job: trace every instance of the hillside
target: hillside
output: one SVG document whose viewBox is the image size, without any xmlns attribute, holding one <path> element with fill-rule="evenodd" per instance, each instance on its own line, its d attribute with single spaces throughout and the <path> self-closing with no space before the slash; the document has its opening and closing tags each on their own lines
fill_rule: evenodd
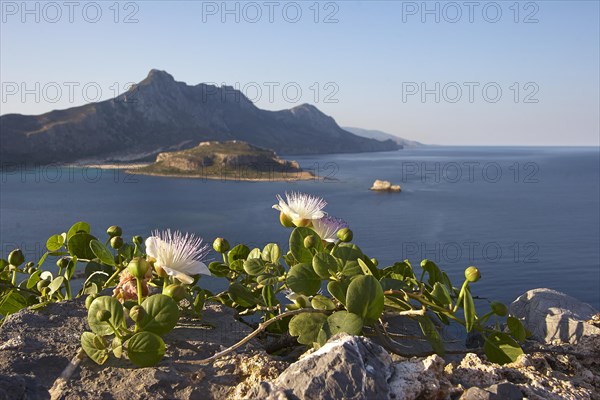
<svg viewBox="0 0 600 400">
<path fill-rule="evenodd" d="M 159 153 L 154 163 L 148 166 L 129 171 L 133 173 L 166 176 L 193 177 L 209 179 L 238 180 L 292 180 L 315 179 L 314 175 L 309 172 L 303 171 L 295 161 L 287 161 L 280 158 L 272 151 L 254 146 L 242 141 L 236 140 L 232 141 L 220 142 L 214 141 L 202 142 L 196 147 L 180 151 Z"/>
<path fill-rule="evenodd" d="M 343 129 L 356 135 L 363 137 L 370 138 L 382 141 L 387 140 L 391 140 L 395 142 L 399 145 L 405 148 L 408 148 L 424 146 L 424 144 L 417 141 L 406 139 L 393 134 L 377 130 L 371 130 L 359 128 L 351 127 L 343 127 Z"/>
<path fill-rule="evenodd" d="M 177 81 L 167 72 L 152 69 L 147 77 L 125 93 L 113 99 L 35 116 L 8 114 L 0 117 L 0 155 L 4 162 L 26 162 L 47 163 L 83 161 L 117 161 L 150 159 L 160 152 L 191 148 L 201 141 L 240 140 L 284 154 L 305 154 L 383 151 L 397 150 L 399 146 L 391 140 L 383 142 L 357 136 L 340 128 L 334 120 L 311 105 L 303 104 L 288 110 L 268 111 L 259 109 L 240 92 L 225 86 L 219 87 L 202 84 L 192 86 Z"/>
</svg>

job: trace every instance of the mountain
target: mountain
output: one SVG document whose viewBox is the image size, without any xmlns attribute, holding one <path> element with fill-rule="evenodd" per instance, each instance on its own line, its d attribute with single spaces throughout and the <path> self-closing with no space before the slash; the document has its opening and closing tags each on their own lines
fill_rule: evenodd
<svg viewBox="0 0 600 400">
<path fill-rule="evenodd" d="M 360 128 L 350 127 L 341 127 L 345 130 L 359 136 L 370 138 L 382 141 L 391 140 L 395 142 L 401 146 L 410 148 L 424 146 L 424 144 L 416 141 L 406 139 L 393 134 L 392 134 L 377 130 L 369 130 Z"/>
<path fill-rule="evenodd" d="M 113 99 L 33 116 L 9 113 L 0 117 L 0 156 L 4 162 L 23 162 L 50 163 L 59 162 L 152 159 L 160 152 L 190 148 L 202 141 L 240 140 L 284 154 L 364 152 L 397 150 L 399 146 L 390 139 L 384 142 L 357 136 L 340 128 L 334 120 L 310 104 L 303 104 L 288 110 L 274 111 L 261 110 L 240 92 L 231 87 L 200 84 L 193 86 L 177 81 L 167 72 L 152 69 L 146 78 L 121 95 Z"/>
</svg>

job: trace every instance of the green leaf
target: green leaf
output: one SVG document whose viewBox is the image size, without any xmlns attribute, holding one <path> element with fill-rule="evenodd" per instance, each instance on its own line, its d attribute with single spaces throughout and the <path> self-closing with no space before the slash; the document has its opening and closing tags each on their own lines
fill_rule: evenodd
<svg viewBox="0 0 600 400">
<path fill-rule="evenodd" d="M 246 246 L 242 244 L 239 244 L 229 251 L 228 256 L 228 260 L 230 264 L 234 261 L 239 259 L 244 260 L 247 258 L 250 252 L 250 249 Z"/>
<path fill-rule="evenodd" d="M 432 286 L 437 282 L 444 283 L 444 278 L 442 272 L 436 264 L 430 260 L 425 259 L 421 263 L 421 267 L 427 272 L 429 276 L 428 283 Z"/>
<path fill-rule="evenodd" d="M 257 258 L 261 258 L 261 251 L 259 248 L 255 248 L 251 250 L 247 257 L 247 259 Z"/>
<path fill-rule="evenodd" d="M 64 276 L 59 276 L 52 280 L 52 281 L 48 286 L 49 292 L 47 293 L 51 296 L 60 289 L 63 284 L 65 280 Z"/>
<path fill-rule="evenodd" d="M 179 309 L 176 302 L 171 297 L 161 294 L 155 294 L 145 299 L 141 305 L 147 313 L 146 317 L 139 325 L 141 329 L 161 335 L 164 335 L 173 329 L 179 320 Z"/>
<path fill-rule="evenodd" d="M 97 240 L 91 240 L 89 244 L 90 248 L 95 256 L 103 263 L 111 266 L 115 266 L 114 256 L 108 248 L 103 244 Z"/>
<path fill-rule="evenodd" d="M 99 365 L 103 364 L 107 361 L 109 356 L 108 345 L 106 341 L 103 337 L 98 335 L 91 332 L 84 332 L 81 336 L 81 345 L 83 349 L 89 358 Z"/>
<path fill-rule="evenodd" d="M 113 268 L 107 265 L 101 264 L 94 261 L 89 261 L 86 265 L 84 272 L 86 280 L 86 282 L 94 282 L 100 285 L 104 284 L 108 278 L 113 272 Z"/>
<path fill-rule="evenodd" d="M 95 237 L 87 233 L 77 233 L 72 236 L 68 241 L 67 245 L 69 253 L 73 256 L 75 256 L 80 259 L 90 260 L 95 258 L 95 255 L 90 247 L 90 242 L 97 239 Z"/>
<path fill-rule="evenodd" d="M 244 264 L 246 260 L 240 259 L 238 259 L 229 264 L 229 269 L 233 271 L 240 272 L 238 273 L 244 272 Z"/>
<path fill-rule="evenodd" d="M 360 266 L 357 261 L 348 261 L 342 264 L 340 261 L 340 264 L 342 275 L 349 277 L 354 277 L 354 276 L 362 274 L 362 270 Z"/>
<path fill-rule="evenodd" d="M 468 333 L 472 330 L 476 316 L 475 311 L 475 307 L 474 302 L 469 289 L 466 287 L 464 294 L 464 301 L 463 306 L 464 308 L 465 326 Z"/>
<path fill-rule="evenodd" d="M 69 262 L 66 269 L 65 270 L 64 275 L 65 279 L 70 280 L 73 276 L 74 275 L 77 263 L 77 256 L 72 256 L 72 258 Z"/>
<path fill-rule="evenodd" d="M 263 274 L 265 275 L 260 275 L 256 278 L 256 282 L 260 285 L 265 286 L 269 286 L 277 284 L 279 282 L 279 278 L 276 276 L 271 275 L 267 274 Z"/>
<path fill-rule="evenodd" d="M 265 246 L 262 252 L 261 256 L 264 261 L 269 262 L 274 264 L 278 264 L 281 256 L 281 252 L 279 247 L 277 244 L 271 243 Z"/>
<path fill-rule="evenodd" d="M 325 310 L 334 310 L 336 307 L 333 301 L 330 299 L 322 295 L 316 295 L 311 299 L 311 304 L 314 309 Z"/>
<path fill-rule="evenodd" d="M 157 335 L 151 332 L 138 332 L 127 341 L 127 353 L 130 360 L 139 367 L 148 367 L 156 365 L 163 357 L 165 353 L 165 345 L 163 340 Z"/>
<path fill-rule="evenodd" d="M 342 243 L 331 253 L 337 260 L 339 270 L 341 270 L 342 274 L 349 277 L 357 275 L 363 273 L 358 261 L 363 255 L 361 250 L 356 245 L 347 243 Z"/>
<path fill-rule="evenodd" d="M 59 250 L 64 244 L 65 242 L 64 237 L 61 235 L 56 234 L 52 236 L 47 240 L 46 245 L 47 249 L 51 252 Z"/>
<path fill-rule="evenodd" d="M 406 261 L 402 262 L 397 262 L 392 266 L 388 267 L 383 270 L 384 275 L 389 275 L 391 278 L 400 280 L 411 279 L 416 279 L 414 272 L 411 265 Z"/>
<path fill-rule="evenodd" d="M 24 297 L 15 290 L 11 290 L 1 295 L 0 300 L 0 315 L 3 315 L 5 317 L 27 307 L 27 302 Z"/>
<path fill-rule="evenodd" d="M 334 275 L 337 270 L 338 266 L 335 258 L 328 253 L 324 252 L 317 252 L 312 259 L 312 266 L 314 270 L 321 278 L 326 279 Z"/>
<path fill-rule="evenodd" d="M 526 339 L 527 335 L 525 328 L 519 319 L 512 316 L 507 317 L 507 325 L 509 329 L 511 334 L 517 341 L 522 342 Z"/>
<path fill-rule="evenodd" d="M 433 287 L 431 294 L 441 305 L 446 306 L 451 304 L 452 302 L 450 295 L 448 291 L 445 286 L 438 282 L 436 282 Z"/>
<path fill-rule="evenodd" d="M 120 327 L 123 321 L 123 307 L 119 301 L 110 296 L 101 296 L 93 300 L 88 311 L 88 324 L 93 332 L 99 335 L 104 336 L 113 334 L 113 331 L 108 322 L 103 322 L 98 319 L 98 312 L 101 311 L 106 310 L 110 312 L 111 316 L 109 320 L 112 325 L 118 328 Z"/>
<path fill-rule="evenodd" d="M 346 305 L 346 294 L 348 289 L 349 281 L 346 280 L 341 282 L 339 281 L 330 281 L 327 286 L 328 292 L 336 299 L 342 304 Z"/>
<path fill-rule="evenodd" d="M 259 258 L 249 258 L 244 261 L 244 265 L 243 267 L 245 272 L 252 276 L 257 276 L 265 272 L 266 268 L 265 262 Z"/>
<path fill-rule="evenodd" d="M 502 365 L 508 363 L 515 362 L 520 355 L 524 354 L 523 350 L 515 340 L 507 334 L 500 332 L 494 332 L 485 339 L 484 348 L 485 353 L 489 361 Z"/>
<path fill-rule="evenodd" d="M 111 346 L 112 351 L 116 358 L 121 358 L 123 350 L 123 344 L 122 340 L 118 337 L 114 337 L 112 341 Z"/>
<path fill-rule="evenodd" d="M 367 265 L 362 259 L 358 259 L 358 264 L 365 275 L 373 275 L 372 271 L 370 269 Z"/>
<path fill-rule="evenodd" d="M 295 265 L 291 268 L 287 276 L 286 281 L 287 285 L 293 292 L 310 296 L 316 294 L 321 287 L 322 280 L 314 271 L 311 265 L 303 263 Z"/>
<path fill-rule="evenodd" d="M 346 311 L 338 311 L 327 317 L 327 322 L 324 328 L 329 337 L 333 336 L 338 333 L 343 332 L 352 335 L 360 335 L 363 327 L 363 320 L 359 315 Z"/>
<path fill-rule="evenodd" d="M 212 275 L 216 276 L 217 277 L 225 277 L 229 274 L 230 270 L 230 269 L 227 265 L 217 262 L 211 262 L 208 266 L 208 268 Z M 242 262 L 241 259 L 240 262 Z"/>
<path fill-rule="evenodd" d="M 298 342 L 307 345 L 311 345 L 315 342 L 318 342 L 318 338 L 319 332 L 327 320 L 327 315 L 320 313 L 303 313 L 293 317 L 290 321 L 289 326 L 289 333 L 293 336 L 298 336 Z"/>
<path fill-rule="evenodd" d="M 75 235 L 80 232 L 83 232 L 89 234 L 91 230 L 90 231 L 90 226 L 88 223 L 80 221 L 71 226 L 67 233 L 67 241 L 70 241 L 71 237 Z"/>
<path fill-rule="evenodd" d="M 416 316 L 423 333 L 432 347 L 435 353 L 444 357 L 445 351 L 442 340 L 436 327 L 429 317 L 425 315 L 426 316 Z"/>
<path fill-rule="evenodd" d="M 369 324 L 379 319 L 383 311 L 384 305 L 384 294 L 381 286 L 378 280 L 371 275 L 363 275 L 354 278 L 348 287 L 346 298 L 348 311 L 356 314 L 363 318 L 367 324 Z"/>
<path fill-rule="evenodd" d="M 26 288 L 30 289 L 34 288 L 40 280 L 41 279 L 40 277 L 42 273 L 42 269 L 37 269 L 36 271 L 31 274 L 27 281 Z"/>
<path fill-rule="evenodd" d="M 251 291 L 247 288 L 239 283 L 232 283 L 228 289 L 228 294 L 231 300 L 243 307 L 247 308 L 256 306 L 260 301 L 256 295 Z"/>
<path fill-rule="evenodd" d="M 274 290 L 272 286 L 264 286 L 262 289 L 262 293 L 261 293 L 265 304 L 269 307 L 271 307 L 277 304 L 279 304 L 277 299 L 276 298 Z"/>
<path fill-rule="evenodd" d="M 313 249 L 319 253 L 323 248 L 322 242 L 316 233 L 312 229 L 303 227 L 298 227 L 293 230 L 289 240 L 289 245 L 290 251 L 297 262 L 309 264 L 312 262 L 313 254 L 310 249 L 307 249 L 304 245 L 304 239 L 310 235 L 317 236 Z"/>
</svg>

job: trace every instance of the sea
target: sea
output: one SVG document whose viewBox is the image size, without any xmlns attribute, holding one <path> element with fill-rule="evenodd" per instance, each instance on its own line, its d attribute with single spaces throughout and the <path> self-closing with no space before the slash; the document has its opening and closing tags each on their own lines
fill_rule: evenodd
<svg viewBox="0 0 600 400">
<path fill-rule="evenodd" d="M 598 147 L 460 147 L 428 146 L 391 152 L 287 157 L 297 160 L 303 168 L 312 170 L 320 179 L 305 181 L 262 182 L 179 178 L 133 175 L 118 166 L 114 169 L 80 166 L 24 166 L 2 163 L 0 194 L 0 238 L 2 258 L 16 247 L 22 248 L 28 260 L 39 258 L 44 252 L 46 239 L 52 234 L 64 232 L 77 220 L 91 223 L 93 234 L 104 240 L 107 226 L 120 224 L 127 238 L 169 228 L 202 236 L 209 245 L 219 235 L 234 244 L 244 243 L 252 248 L 275 242 L 287 251 L 290 231 L 279 224 L 277 212 L 271 208 L 278 194 L 295 191 L 322 197 L 328 202 L 326 210 L 330 215 L 344 219 L 354 232 L 354 241 L 368 256 L 377 258 L 380 268 L 407 259 L 418 272 L 422 258 L 432 260 L 448 273 L 456 287 L 462 284 L 464 268 L 474 265 L 481 271 L 482 279 L 471 286 L 473 295 L 481 298 L 480 302 L 496 300 L 509 303 L 529 289 L 544 287 L 560 290 L 600 309 L 600 152 Z M 368 190 L 376 178 L 401 185 L 401 193 L 383 193 Z M 201 285 L 213 291 L 225 287 L 222 279 L 202 276 Z M 211 253 L 208 258 L 217 259 L 217 254 Z M 48 268 L 55 263 L 48 258 Z"/>
</svg>

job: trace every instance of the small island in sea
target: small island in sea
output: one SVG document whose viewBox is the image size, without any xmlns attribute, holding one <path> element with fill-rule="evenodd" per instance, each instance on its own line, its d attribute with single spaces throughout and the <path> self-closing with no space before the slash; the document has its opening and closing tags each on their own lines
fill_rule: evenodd
<svg viewBox="0 0 600 400">
<path fill-rule="evenodd" d="M 246 142 L 237 140 L 220 142 L 216 141 L 208 141 L 202 142 L 197 146 L 186 150 L 158 153 L 155 162 L 149 165 L 127 171 L 136 174 L 210 179 L 256 181 L 281 181 L 318 179 L 312 172 L 302 170 L 296 161 L 290 161 L 279 158 L 274 151 L 254 146 Z"/>
</svg>

